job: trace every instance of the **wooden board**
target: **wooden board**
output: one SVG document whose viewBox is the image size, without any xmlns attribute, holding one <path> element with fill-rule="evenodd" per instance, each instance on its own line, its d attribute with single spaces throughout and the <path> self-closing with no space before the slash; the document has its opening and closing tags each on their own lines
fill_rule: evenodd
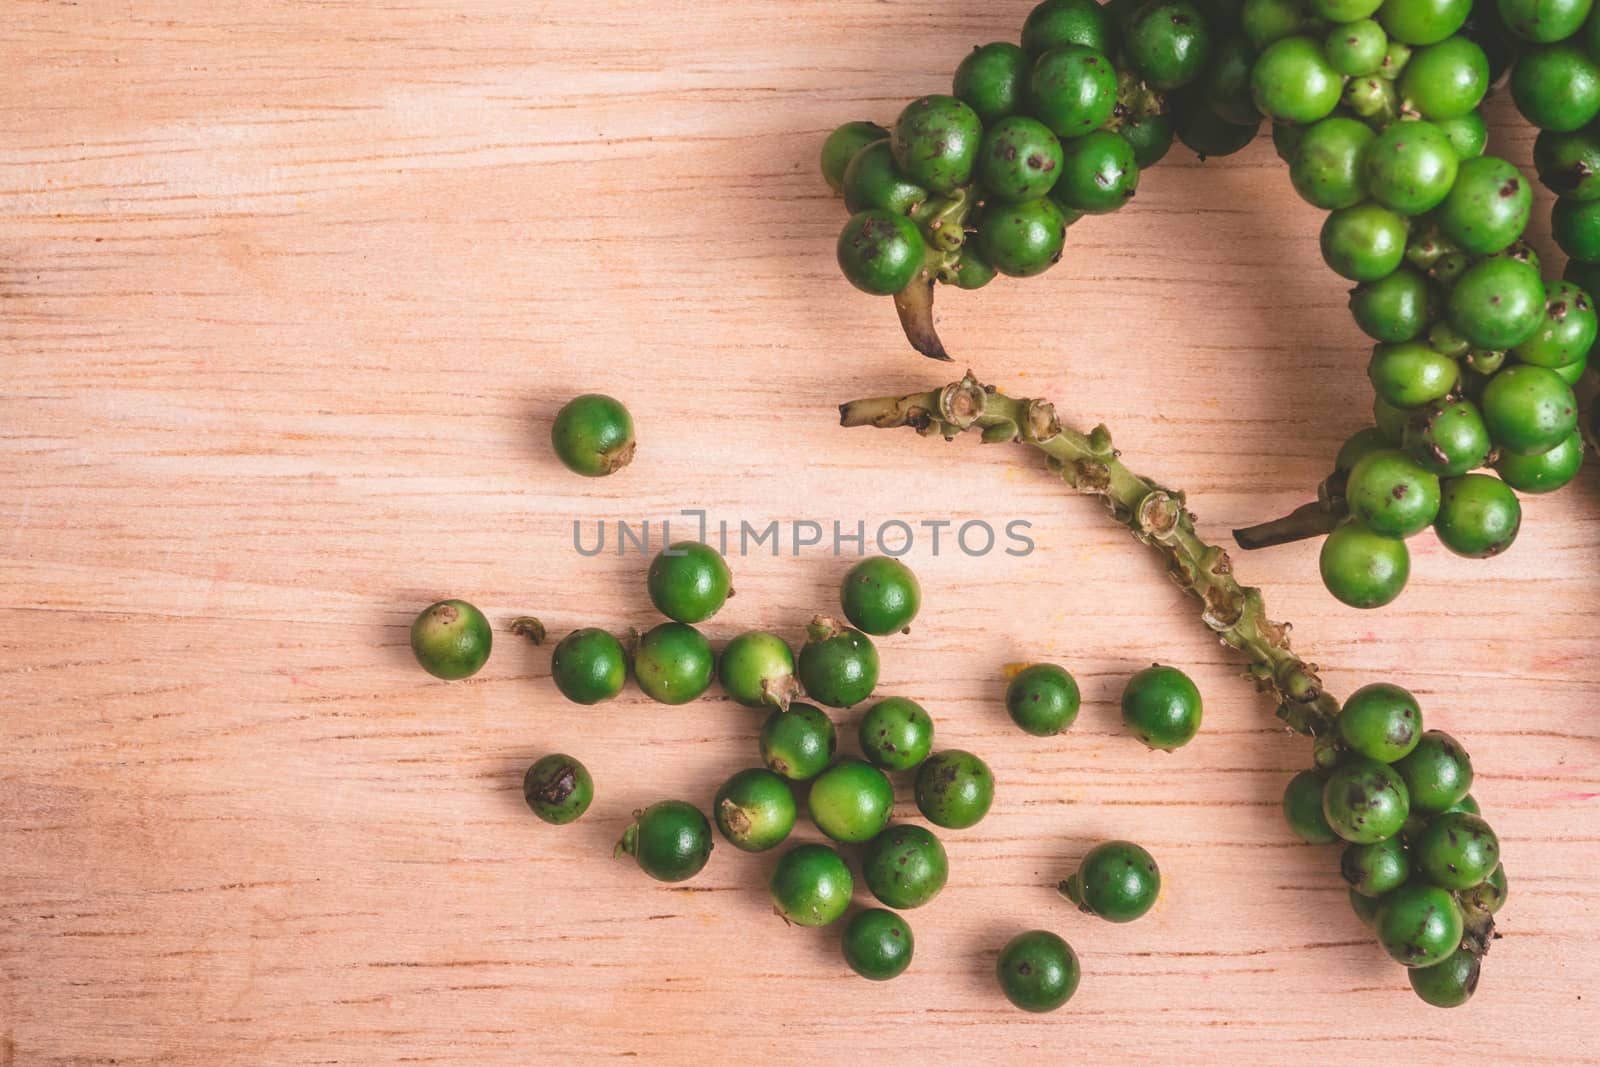
<svg viewBox="0 0 1600 1067">
<path fill-rule="evenodd" d="M 831 261 L 841 211 L 814 170 L 824 131 L 940 88 L 971 44 L 1015 35 L 1028 5 L 904 0 L 661 4 L 418 0 L 411 3 L 11 3 L 0 42 L 8 89 L 0 108 L 0 678 L 0 1064 L 707 1062 L 1217 1062 L 1596 1063 L 1600 769 L 1599 476 L 1528 506 L 1524 536 L 1504 559 L 1469 563 L 1419 539 L 1411 589 L 1387 612 L 1346 611 L 1321 591 L 1311 544 L 1239 561 L 1339 691 L 1390 678 L 1419 692 L 1429 721 L 1470 743 L 1482 802 L 1502 834 L 1513 894 L 1477 1000 L 1455 1014 L 1423 1008 L 1346 905 L 1333 850 L 1292 845 L 1277 812 L 1283 782 L 1308 759 L 1142 550 L 1018 451 L 835 427 L 839 400 L 937 385 L 948 372 L 905 349 L 887 303 L 851 291 Z M 572 522 L 666 520 L 688 506 L 737 521 L 1029 520 L 1038 550 L 1025 557 L 912 548 L 927 604 L 913 634 L 885 642 L 883 690 L 924 701 L 945 744 L 982 752 L 1001 782 L 992 817 L 948 836 L 952 884 L 913 917 L 919 954 L 905 978 L 870 988 L 844 969 L 833 932 L 784 928 L 762 888 L 774 860 L 719 847 L 700 878 L 668 889 L 609 855 L 631 809 L 670 795 L 705 803 L 726 774 L 752 763 L 758 716 L 716 696 L 672 709 L 629 694 L 591 710 L 563 703 L 548 680 L 548 653 L 504 636 L 481 676 L 437 684 L 411 663 L 406 626 L 436 596 L 468 597 L 499 622 L 533 611 L 551 627 L 649 625 L 641 555 L 577 556 Z M 1135 467 L 1188 491 L 1209 537 L 1301 502 L 1368 403 L 1364 346 L 1316 249 L 1317 212 L 1297 201 L 1267 141 L 1204 166 L 1182 149 L 1146 177 L 1131 210 L 1073 227 L 1067 259 L 1048 277 L 943 298 L 944 338 L 963 361 L 1016 391 L 1053 396 L 1083 426 L 1104 419 Z M 794 636 L 833 596 L 847 558 L 789 549 L 734 558 L 738 596 L 707 629 L 719 640 L 758 625 Z M 1093 841 L 1116 835 L 1145 842 L 1168 876 L 1158 910 L 1123 928 L 1079 916 L 1051 888 Z M 1206 693 L 1205 733 L 1177 755 L 1148 754 L 1121 733 L 1114 705 L 1124 677 L 1155 658 L 1187 667 Z M 568 476 L 549 454 L 546 425 L 563 398 L 593 389 L 625 397 L 640 425 L 639 461 L 605 482 Z M 996 949 L 1014 932 L 1043 925 L 1073 941 L 1087 973 L 1070 1008 L 1042 1019 L 1008 1010 L 991 978 Z M 1038 658 L 1069 664 L 1087 697 L 1074 731 L 1055 742 L 1020 736 L 999 706 L 1004 663 Z M 565 830 L 532 820 L 518 794 L 524 766 L 552 749 L 579 754 L 599 782 L 592 812 Z M 1496 150 L 1525 163 L 1532 140 L 1502 101 L 1491 108 Z"/>
</svg>

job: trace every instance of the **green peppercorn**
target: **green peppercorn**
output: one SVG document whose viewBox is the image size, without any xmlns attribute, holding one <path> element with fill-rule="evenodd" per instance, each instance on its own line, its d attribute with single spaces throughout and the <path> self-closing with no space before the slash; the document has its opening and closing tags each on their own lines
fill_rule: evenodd
<svg viewBox="0 0 1600 1067">
<path fill-rule="evenodd" d="M 1341 739 L 1356 753 L 1382 763 L 1393 763 L 1407 755 L 1416 747 L 1422 731 L 1422 713 L 1414 696 L 1402 687 L 1387 683 L 1372 683 L 1358 689 L 1347 698 L 1338 716 L 1337 725 Z"/>
<path fill-rule="evenodd" d="M 1484 419 L 1491 435 L 1504 452 L 1525 455 L 1539 454 L 1555 447 L 1568 438 L 1577 427 L 1578 408 L 1572 389 L 1551 369 L 1526 364 L 1505 367 L 1488 382 L 1482 397 Z"/>
<path fill-rule="evenodd" d="M 1565 486 L 1576 476 L 1581 467 L 1585 448 L 1581 434 L 1575 431 L 1563 441 L 1547 451 L 1531 455 L 1520 455 L 1506 451 L 1495 463 L 1495 470 L 1506 483 L 1519 492 L 1531 494 L 1548 493 Z"/>
<path fill-rule="evenodd" d="M 1434 403 L 1422 409 L 1407 422 L 1402 442 L 1407 455 L 1425 470 L 1442 477 L 1460 475 L 1484 465 L 1492 448 L 1490 436 L 1478 407 L 1469 399 Z"/>
<path fill-rule="evenodd" d="M 1403 589 L 1409 575 L 1409 554 L 1404 541 L 1374 533 L 1358 522 L 1347 520 L 1339 525 L 1325 540 L 1319 556 L 1319 569 L 1325 586 L 1337 599 L 1349 606 L 1366 609 L 1381 607 L 1393 601 Z"/>
<path fill-rule="evenodd" d="M 1201 695 L 1191 679 L 1178 668 L 1155 664 L 1133 675 L 1125 686 L 1121 700 L 1123 723 L 1147 748 L 1173 751 L 1185 745 L 1199 732 L 1203 712 Z"/>
<path fill-rule="evenodd" d="M 813 781 L 808 797 L 808 810 L 813 822 L 828 838 L 845 843 L 862 843 L 870 840 L 883 831 L 891 816 L 894 798 L 892 785 L 882 771 L 859 759 L 844 759 L 824 771 Z"/>
<path fill-rule="evenodd" d="M 953 96 L 930 95 L 922 97 L 908 105 L 899 116 L 891 136 L 893 156 L 901 171 L 914 182 L 936 193 L 949 195 L 971 180 L 983 132 L 982 123 L 972 108 Z"/>
<path fill-rule="evenodd" d="M 1154 904 L 1159 894 L 1161 882 L 1158 866 L 1150 853 L 1140 846 L 1129 841 L 1109 841 L 1096 846 L 1085 855 L 1077 871 L 1058 886 L 1058 891 L 1078 906 L 1080 910 L 1117 923 L 1130 922 L 1145 915 Z"/>
<path fill-rule="evenodd" d="M 1054 1011 L 1067 1002 L 1076 991 L 1081 974 L 1077 956 L 1063 939 L 1049 931 L 1036 930 L 1017 935 L 1000 951 L 996 967 L 997 978 L 1004 994 L 1013 1005 L 1025 1011 L 1039 1013 Z"/>
<path fill-rule="evenodd" d="M 874 295 L 896 294 L 909 286 L 922 268 L 928 252 L 920 231 L 909 219 L 890 211 L 880 209 L 863 211 L 852 216 L 843 229 L 837 242 L 837 260 L 843 274 L 856 288 Z"/>
<path fill-rule="evenodd" d="M 864 559 L 854 565 L 845 573 L 840 586 L 840 601 L 844 614 L 853 626 L 865 633 L 880 636 L 898 632 L 907 632 L 920 607 L 921 589 L 915 574 L 903 563 L 891 557 L 877 556 Z"/>
<path fill-rule="evenodd" d="M 975 48 L 958 66 L 953 79 L 952 95 L 966 103 L 984 123 L 990 123 L 1019 111 L 1023 102 L 1030 63 L 1022 48 L 1008 42 L 996 42 Z"/>
<path fill-rule="evenodd" d="M 713 803 L 713 814 L 719 830 L 728 841 L 741 851 L 756 852 L 771 849 L 787 838 L 796 821 L 796 804 L 789 786 L 781 777 L 766 768 L 753 768 L 737 772 L 718 790 Z"/>
<path fill-rule="evenodd" d="M 1433 527 L 1441 543 L 1453 553 L 1469 558 L 1488 558 L 1505 551 L 1515 539 L 1520 528 L 1521 508 L 1515 493 L 1504 481 L 1489 474 L 1471 473 L 1441 482 L 1441 507 Z"/>
<path fill-rule="evenodd" d="M 1129 65 L 1151 87 L 1160 90 L 1176 89 L 1196 79 L 1206 67 L 1214 48 L 1208 21 L 1201 11 L 1186 0 L 1154 0 L 1138 8 L 1129 22 L 1121 43 Z"/>
<path fill-rule="evenodd" d="M 1481 965 L 1481 957 L 1464 948 L 1459 948 L 1441 961 L 1426 967 L 1413 967 L 1408 970 L 1408 977 L 1415 994 L 1427 1004 L 1437 1007 L 1457 1007 L 1467 1002 L 1475 992 L 1479 981 Z"/>
<path fill-rule="evenodd" d="M 552 679 L 561 693 L 570 701 L 584 705 L 590 705 L 614 699 L 623 689 L 628 673 L 628 655 L 621 643 L 610 632 L 597 628 L 583 628 L 571 632 L 556 645 L 552 655 Z"/>
<path fill-rule="evenodd" d="M 531 765 L 525 773 L 523 781 L 523 795 L 528 807 L 543 821 L 557 825 L 570 823 L 583 815 L 593 801 L 593 780 L 581 762 L 565 754 L 557 753 L 542 757 Z"/>
<path fill-rule="evenodd" d="M 737 703 L 752 708 L 771 706 L 786 709 L 790 701 L 799 695 L 800 687 L 795 674 L 795 661 L 789 646 L 777 635 L 762 631 L 751 631 L 736 637 L 728 643 L 720 658 L 718 670 L 722 686 Z"/>
<path fill-rule="evenodd" d="M 636 446 L 633 423 L 630 414 L 620 401 L 602 394 L 586 394 L 574 398 L 561 408 L 551 426 L 552 445 L 559 459 L 570 470 L 584 476 L 597 477 L 611 474 L 628 465 L 634 457 Z"/>
<path fill-rule="evenodd" d="M 807 781 L 821 773 L 832 760 L 837 748 L 836 729 L 825 712 L 811 705 L 793 701 L 786 710 L 776 710 L 768 715 L 760 735 L 759 746 L 762 759 L 767 767 L 784 778 L 794 781 Z"/>
<path fill-rule="evenodd" d="M 1413 883 L 1401 887 L 1382 898 L 1377 915 L 1377 927 L 1380 943 L 1393 958 L 1407 967 L 1427 967 L 1445 960 L 1459 947 L 1463 931 L 1462 917 L 1456 901 L 1446 889 L 1419 883 Z"/>
<path fill-rule="evenodd" d="M 1403 538 L 1411 536 L 1428 527 L 1437 515 L 1439 507 L 1439 482 L 1437 476 L 1425 469 L 1400 450 L 1380 450 L 1369 454 L 1356 464 L 1348 476 L 1346 496 L 1351 515 L 1369 530 L 1386 537 Z"/>
<path fill-rule="evenodd" d="M 777 913 L 789 923 L 812 927 L 825 926 L 839 919 L 849 906 L 854 884 L 848 865 L 836 850 L 818 844 L 802 844 L 791 849 L 780 858 L 769 880 L 769 888 Z"/>
<path fill-rule="evenodd" d="M 705 866 L 714 845 L 709 824 L 704 815 L 692 805 L 682 801 L 666 800 L 634 813 L 634 821 L 623 833 L 614 854 L 633 856 L 641 870 L 654 879 L 665 882 L 680 882 L 692 877 Z"/>
<path fill-rule="evenodd" d="M 829 186 L 836 192 L 842 192 L 844 174 L 851 161 L 857 153 L 870 144 L 889 137 L 889 131 L 871 121 L 856 121 L 843 124 L 830 133 L 821 148 L 820 165 L 822 173 Z"/>
<path fill-rule="evenodd" d="M 1024 731 L 1035 736 L 1053 736 L 1069 728 L 1076 719 L 1080 704 L 1079 689 L 1071 674 L 1061 667 L 1051 664 L 1034 664 L 1020 671 L 1008 684 L 1005 697 L 1006 709 L 1012 720 Z"/>
<path fill-rule="evenodd" d="M 654 627 L 639 638 L 633 657 L 633 670 L 640 689 L 653 700 L 670 705 L 684 704 L 699 697 L 709 686 L 714 674 L 714 656 L 708 641 L 697 629 L 684 623 L 670 622 Z"/>
<path fill-rule="evenodd" d="M 1409 799 L 1406 786 L 1400 775 L 1386 764 L 1362 757 L 1356 757 L 1334 769 L 1325 783 L 1323 798 L 1324 813 L 1330 826 L 1341 838 L 1352 843 L 1369 844 L 1392 836 L 1400 830 L 1409 812 Z"/>
<path fill-rule="evenodd" d="M 833 707 L 849 707 L 869 697 L 877 682 L 879 663 L 876 650 L 869 638 L 858 630 L 843 626 L 828 617 L 817 616 L 808 629 L 809 636 L 798 657 L 797 674 L 807 694 L 821 703 Z"/>
<path fill-rule="evenodd" d="M 1037 58 L 1029 74 L 1026 93 L 1027 110 L 1060 138 L 1074 138 L 1099 128 L 1110 118 L 1117 101 L 1116 69 L 1102 52 L 1076 44 L 1067 44 L 1046 51 Z"/>
<path fill-rule="evenodd" d="M 1434 730 L 1424 733 L 1415 750 L 1394 765 L 1406 785 L 1412 809 L 1420 813 L 1441 812 L 1456 803 L 1470 791 L 1473 775 L 1471 762 L 1464 748 L 1450 734 Z"/>
<path fill-rule="evenodd" d="M 1354 892 L 1370 897 L 1380 897 L 1404 885 L 1410 874 L 1410 866 L 1405 846 L 1397 835 L 1376 842 L 1348 845 L 1341 855 L 1341 873 Z"/>
<path fill-rule="evenodd" d="M 429 674 L 445 680 L 459 680 L 477 673 L 489 658 L 492 642 L 492 632 L 488 621 L 477 608 L 463 600 L 453 599 L 437 602 L 424 609 L 415 619 L 410 630 L 410 644 L 417 661 Z"/>
<path fill-rule="evenodd" d="M 915 785 L 915 799 L 920 812 L 934 825 L 950 829 L 964 829 L 976 824 L 986 815 L 993 801 L 994 781 L 988 766 L 977 755 L 961 750 L 945 750 L 930 757 L 920 765 Z"/>
<path fill-rule="evenodd" d="M 911 963 L 914 945 L 911 929 L 902 917 L 887 909 L 875 908 L 861 911 L 846 924 L 842 937 L 842 951 L 847 963 L 856 974 L 873 981 L 891 980 L 904 972 Z"/>
<path fill-rule="evenodd" d="M 886 829 L 867 844 L 862 857 L 864 879 L 874 896 L 889 907 L 907 910 L 921 906 L 932 900 L 946 884 L 948 873 L 948 860 L 943 846 L 932 832 L 914 824 L 899 824 Z"/>
<path fill-rule="evenodd" d="M 1338 841 L 1339 837 L 1329 825 L 1323 812 L 1322 799 L 1325 786 L 1325 776 L 1313 770 L 1301 771 L 1289 780 L 1283 795 L 1282 804 L 1285 819 L 1294 834 L 1307 844 L 1327 844 Z"/>
<path fill-rule="evenodd" d="M 866 712 L 859 725 L 858 740 L 863 753 L 875 766 L 888 770 L 902 771 L 914 769 L 930 755 L 934 731 L 933 721 L 919 704 L 906 698 L 890 697 L 876 703 Z"/>
<path fill-rule="evenodd" d="M 1420 870 L 1435 884 L 1452 890 L 1466 890 L 1483 883 L 1500 864 L 1498 838 L 1486 820 L 1477 815 L 1463 812 L 1446 812 L 1431 820 L 1415 842 L 1413 848 Z"/>
</svg>

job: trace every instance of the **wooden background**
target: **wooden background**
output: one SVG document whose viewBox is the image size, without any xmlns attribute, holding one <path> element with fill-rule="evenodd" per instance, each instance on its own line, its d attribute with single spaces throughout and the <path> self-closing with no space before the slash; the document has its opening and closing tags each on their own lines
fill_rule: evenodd
<svg viewBox="0 0 1600 1067">
<path fill-rule="evenodd" d="M 950 374 L 902 345 L 889 304 L 851 291 L 832 264 L 841 212 L 814 169 L 824 131 L 937 90 L 972 43 L 1016 36 L 1027 0 L 967 6 L 940 0 L 300 3 L 10 0 L 0 35 L 0 664 L 0 1065 L 646 1062 L 1213 1062 L 1598 1063 L 1600 672 L 1600 475 L 1527 505 L 1524 536 L 1504 559 L 1469 563 L 1419 538 L 1410 590 L 1380 614 L 1344 610 L 1320 589 L 1312 544 L 1251 556 L 1239 565 L 1339 690 L 1389 678 L 1420 693 L 1428 720 L 1469 743 L 1514 887 L 1478 998 L 1453 1014 L 1424 1008 L 1346 905 L 1335 849 L 1291 844 L 1277 810 L 1283 782 L 1308 759 L 1142 550 L 1018 451 L 834 426 L 839 400 L 937 385 Z M 1039 550 L 1025 558 L 912 551 L 927 603 L 912 635 L 884 642 L 883 690 L 925 702 L 943 743 L 984 754 L 1001 784 L 992 817 L 948 838 L 953 880 L 935 903 L 913 914 L 918 957 L 903 979 L 871 987 L 845 970 L 832 931 L 788 929 L 769 912 L 763 883 L 775 859 L 720 847 L 695 881 L 668 889 L 609 855 L 631 809 L 670 795 L 706 803 L 724 776 L 754 761 L 758 716 L 719 696 L 668 709 L 636 693 L 590 710 L 560 700 L 543 651 L 506 636 L 470 683 L 435 683 L 411 662 L 406 627 L 419 607 L 446 594 L 472 599 L 498 622 L 533 611 L 551 627 L 650 625 L 641 556 L 577 557 L 572 521 L 661 519 L 698 505 L 717 520 L 1029 519 Z M 1299 503 L 1368 404 L 1364 345 L 1316 251 L 1317 212 L 1297 201 L 1265 137 L 1240 156 L 1203 165 L 1181 148 L 1145 179 L 1131 210 L 1073 228 L 1065 261 L 1047 277 L 942 298 L 944 339 L 982 375 L 1112 427 L 1133 466 L 1188 491 L 1208 536 Z M 797 636 L 850 561 L 815 550 L 733 559 L 739 596 L 707 629 L 719 641 L 755 625 Z M 1122 928 L 1076 914 L 1051 889 L 1093 841 L 1137 838 L 1160 858 L 1168 888 L 1152 916 Z M 1120 732 L 1114 700 L 1127 673 L 1156 658 L 1189 668 L 1207 696 L 1204 734 L 1177 755 L 1147 753 Z M 548 421 L 563 398 L 594 389 L 624 397 L 639 423 L 639 460 L 605 482 L 566 475 L 548 451 Z M 1043 925 L 1077 946 L 1086 976 L 1070 1007 L 1042 1019 L 1008 1010 L 990 974 L 1000 943 Z M 1002 664 L 1035 657 L 1070 665 L 1087 695 L 1077 727 L 1052 742 L 1018 734 L 1000 709 Z M 518 793 L 523 767 L 552 749 L 580 755 L 599 785 L 588 817 L 565 829 L 534 821 Z M 1525 164 L 1532 140 L 1502 101 L 1492 106 L 1496 150 Z"/>
</svg>

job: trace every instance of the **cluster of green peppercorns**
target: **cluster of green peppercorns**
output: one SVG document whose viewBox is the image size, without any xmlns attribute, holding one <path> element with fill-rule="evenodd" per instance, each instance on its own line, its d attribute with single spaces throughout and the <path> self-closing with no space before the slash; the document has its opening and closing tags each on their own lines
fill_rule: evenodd
<svg viewBox="0 0 1600 1067">
<path fill-rule="evenodd" d="M 1498 839 L 1470 794 L 1474 771 L 1466 750 L 1446 732 L 1424 729 L 1421 709 L 1411 693 L 1397 686 L 1382 683 L 1364 686 L 1349 697 L 1338 713 L 1333 735 L 1318 739 L 1317 767 L 1294 776 L 1284 791 L 1283 808 L 1290 829 L 1311 844 L 1345 843 L 1340 865 L 1356 915 L 1376 929 L 1381 945 L 1407 969 L 1413 989 L 1426 1003 L 1447 1008 L 1466 1003 L 1477 987 L 1481 960 L 1493 935 L 1493 915 L 1506 900 L 1506 882 Z"/>
<path fill-rule="evenodd" d="M 1162 158 L 1175 135 L 1204 156 L 1242 149 L 1266 117 L 1298 194 L 1328 212 L 1320 238 L 1325 262 L 1350 282 L 1354 320 L 1375 343 L 1368 367 L 1376 424 L 1347 441 L 1326 484 L 1321 528 L 1273 537 L 1242 530 L 1246 548 L 1326 532 L 1319 568 L 1328 590 L 1352 607 L 1376 608 L 1398 597 L 1411 571 L 1406 539 L 1430 526 L 1448 550 L 1475 559 L 1504 552 L 1521 526 L 1520 493 L 1543 493 L 1572 481 L 1584 453 L 1573 386 L 1585 371 L 1598 320 L 1587 288 L 1600 283 L 1600 22 L 1584 0 L 1398 0 L 1070 0 L 1046 0 L 1029 14 L 1020 42 L 982 45 L 960 65 L 950 95 L 923 97 L 906 108 L 890 131 L 863 121 L 841 126 L 824 143 L 821 170 L 853 214 L 838 242 L 840 268 L 859 289 L 906 298 L 939 281 L 975 289 L 999 273 L 1030 276 L 1059 259 L 1068 226 L 1083 215 L 1115 210 L 1133 194 L 1139 171 Z M 1488 134 L 1478 109 L 1496 74 L 1519 48 L 1510 82 L 1517 105 L 1542 130 L 1535 156 L 1541 180 L 1561 195 L 1553 218 L 1558 242 L 1571 258 L 1564 281 L 1544 281 L 1538 257 L 1522 238 L 1531 207 L 1531 186 L 1512 163 L 1484 154 Z M 904 305 L 901 318 L 921 351 L 943 354 L 922 342 Z"/>
<path fill-rule="evenodd" d="M 575 629 L 555 644 L 551 678 L 567 700 L 590 706 L 618 697 L 631 674 L 644 694 L 663 704 L 684 704 L 703 695 L 716 677 L 734 702 L 768 712 L 757 737 L 761 765 L 734 773 L 712 797 L 710 820 L 694 803 L 669 798 L 637 811 L 615 848 L 657 881 L 678 882 L 698 875 L 710 858 L 713 825 L 737 850 L 762 853 L 786 842 L 802 807 L 830 844 L 798 844 L 780 856 L 768 883 L 776 912 L 792 925 L 826 926 L 845 918 L 857 881 L 840 848 L 858 846 L 862 881 L 881 906 L 857 911 L 843 926 L 842 955 L 855 972 L 874 981 L 895 978 L 910 965 L 915 941 L 903 912 L 929 903 L 947 883 L 948 858 L 940 838 L 927 826 L 893 821 L 893 772 L 913 775 L 915 806 L 939 830 L 962 830 L 983 820 L 993 802 L 994 778 L 986 762 L 970 751 L 934 748 L 934 721 L 917 702 L 901 697 L 878 698 L 861 716 L 856 733 L 860 757 L 838 757 L 837 729 L 824 707 L 849 708 L 873 696 L 880 666 L 872 638 L 908 631 L 921 606 L 921 586 L 909 567 L 887 556 L 864 559 L 845 572 L 838 594 L 845 623 L 818 616 L 798 657 L 777 634 L 756 630 L 735 636 L 717 657 L 697 625 L 712 619 L 733 592 L 730 570 L 718 551 L 701 542 L 678 542 L 654 556 L 645 578 L 650 601 L 668 620 L 625 642 L 601 627 Z M 1091 850 L 1059 891 L 1084 911 L 1119 923 L 1147 913 L 1160 889 L 1160 874 L 1150 853 L 1129 841 L 1110 841 Z M 1185 674 L 1156 664 L 1132 676 L 1122 695 L 1123 718 L 1129 730 L 1150 748 L 1173 750 L 1192 740 L 1201 722 L 1200 694 Z M 556 453 L 569 468 L 591 477 L 615 472 L 633 457 L 633 421 L 619 402 L 596 393 L 565 405 L 551 433 Z M 1034 930 L 1012 940 L 999 955 L 995 973 L 1007 997 L 1027 1011 L 1050 1011 L 1069 1000 L 1079 981 L 1078 959 L 1061 937 Z M 460 679 L 476 673 L 489 657 L 493 633 L 483 613 L 463 600 L 447 600 L 425 608 L 412 625 L 411 644 L 418 661 L 437 678 Z M 1081 698 L 1074 678 L 1059 666 L 1037 663 L 1015 672 L 1005 691 L 1005 708 L 1020 728 L 1037 737 L 1056 736 L 1075 722 Z M 536 759 L 523 776 L 524 799 L 538 818 L 558 826 L 581 818 L 594 799 L 593 777 L 579 760 L 563 752 Z M 538 643 L 545 639 L 543 624 L 524 616 L 510 628 Z"/>
</svg>

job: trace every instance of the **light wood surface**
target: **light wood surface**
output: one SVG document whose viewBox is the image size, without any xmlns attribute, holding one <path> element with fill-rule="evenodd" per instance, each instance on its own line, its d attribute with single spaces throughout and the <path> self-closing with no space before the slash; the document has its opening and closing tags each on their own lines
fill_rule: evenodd
<svg viewBox="0 0 1600 1067">
<path fill-rule="evenodd" d="M 1527 506 L 1523 537 L 1504 559 L 1464 562 L 1421 538 L 1405 598 L 1380 614 L 1343 610 L 1320 589 L 1312 544 L 1245 557 L 1238 565 L 1340 692 L 1379 678 L 1405 683 L 1475 754 L 1479 799 L 1501 833 L 1513 891 L 1478 999 L 1454 1014 L 1424 1008 L 1346 905 L 1335 849 L 1291 844 L 1277 810 L 1283 782 L 1308 760 L 1140 547 L 1017 451 L 834 426 L 840 400 L 938 385 L 953 374 L 903 346 L 889 304 L 851 291 L 832 264 L 841 211 L 814 170 L 824 131 L 939 89 L 971 44 L 1016 36 L 1027 0 L 756 2 L 63 3 L 11 0 L 0 37 L 0 571 L 0 1064 L 737 1063 L 1600 1063 L 1600 844 L 1599 475 Z M 948 838 L 951 886 L 912 918 L 919 947 L 910 973 L 879 987 L 848 974 L 831 931 L 788 929 L 770 913 L 763 883 L 775 859 L 719 846 L 701 877 L 668 889 L 609 854 L 632 808 L 669 796 L 706 803 L 724 776 L 754 761 L 757 716 L 719 696 L 668 709 L 636 693 L 591 710 L 564 703 L 549 682 L 548 653 L 502 633 L 488 667 L 469 683 L 435 683 L 411 662 L 406 627 L 420 606 L 447 594 L 477 602 L 498 624 L 532 611 L 551 627 L 650 625 L 640 555 L 575 555 L 573 521 L 668 519 L 687 506 L 730 520 L 1028 519 L 1039 548 L 1025 558 L 911 551 L 927 600 L 913 634 L 884 641 L 883 690 L 925 702 L 943 744 L 979 751 L 1000 781 L 992 817 Z M 1018 393 L 1050 395 L 1080 424 L 1107 421 L 1134 467 L 1186 490 L 1210 537 L 1301 502 L 1368 403 L 1364 346 L 1316 249 L 1317 212 L 1297 201 L 1265 137 L 1240 156 L 1202 165 L 1181 148 L 1146 177 L 1130 210 L 1073 227 L 1066 260 L 1047 277 L 941 298 L 942 331 L 959 359 Z M 733 559 L 738 596 L 706 629 L 719 641 L 756 625 L 797 637 L 849 560 L 788 550 Z M 1143 841 L 1161 861 L 1167 890 L 1152 916 L 1121 928 L 1077 914 L 1051 888 L 1092 842 L 1114 836 Z M 1126 674 L 1156 658 L 1189 668 L 1207 697 L 1203 736 L 1176 755 L 1147 753 L 1120 732 L 1114 703 Z M 561 400 L 591 389 L 624 397 L 639 423 L 639 459 L 619 477 L 588 482 L 559 469 L 545 435 Z M 1081 993 L 1049 1018 L 1010 1011 L 990 973 L 1000 943 L 1032 926 L 1058 930 L 1084 959 Z M 1057 659 L 1081 679 L 1087 702 L 1072 733 L 1048 742 L 1020 735 L 1000 708 L 1003 664 Z M 590 814 L 559 830 L 530 817 L 518 788 L 530 759 L 556 749 L 582 757 L 598 783 Z M 1496 150 L 1525 164 L 1532 138 L 1501 101 L 1491 108 Z"/>
</svg>

